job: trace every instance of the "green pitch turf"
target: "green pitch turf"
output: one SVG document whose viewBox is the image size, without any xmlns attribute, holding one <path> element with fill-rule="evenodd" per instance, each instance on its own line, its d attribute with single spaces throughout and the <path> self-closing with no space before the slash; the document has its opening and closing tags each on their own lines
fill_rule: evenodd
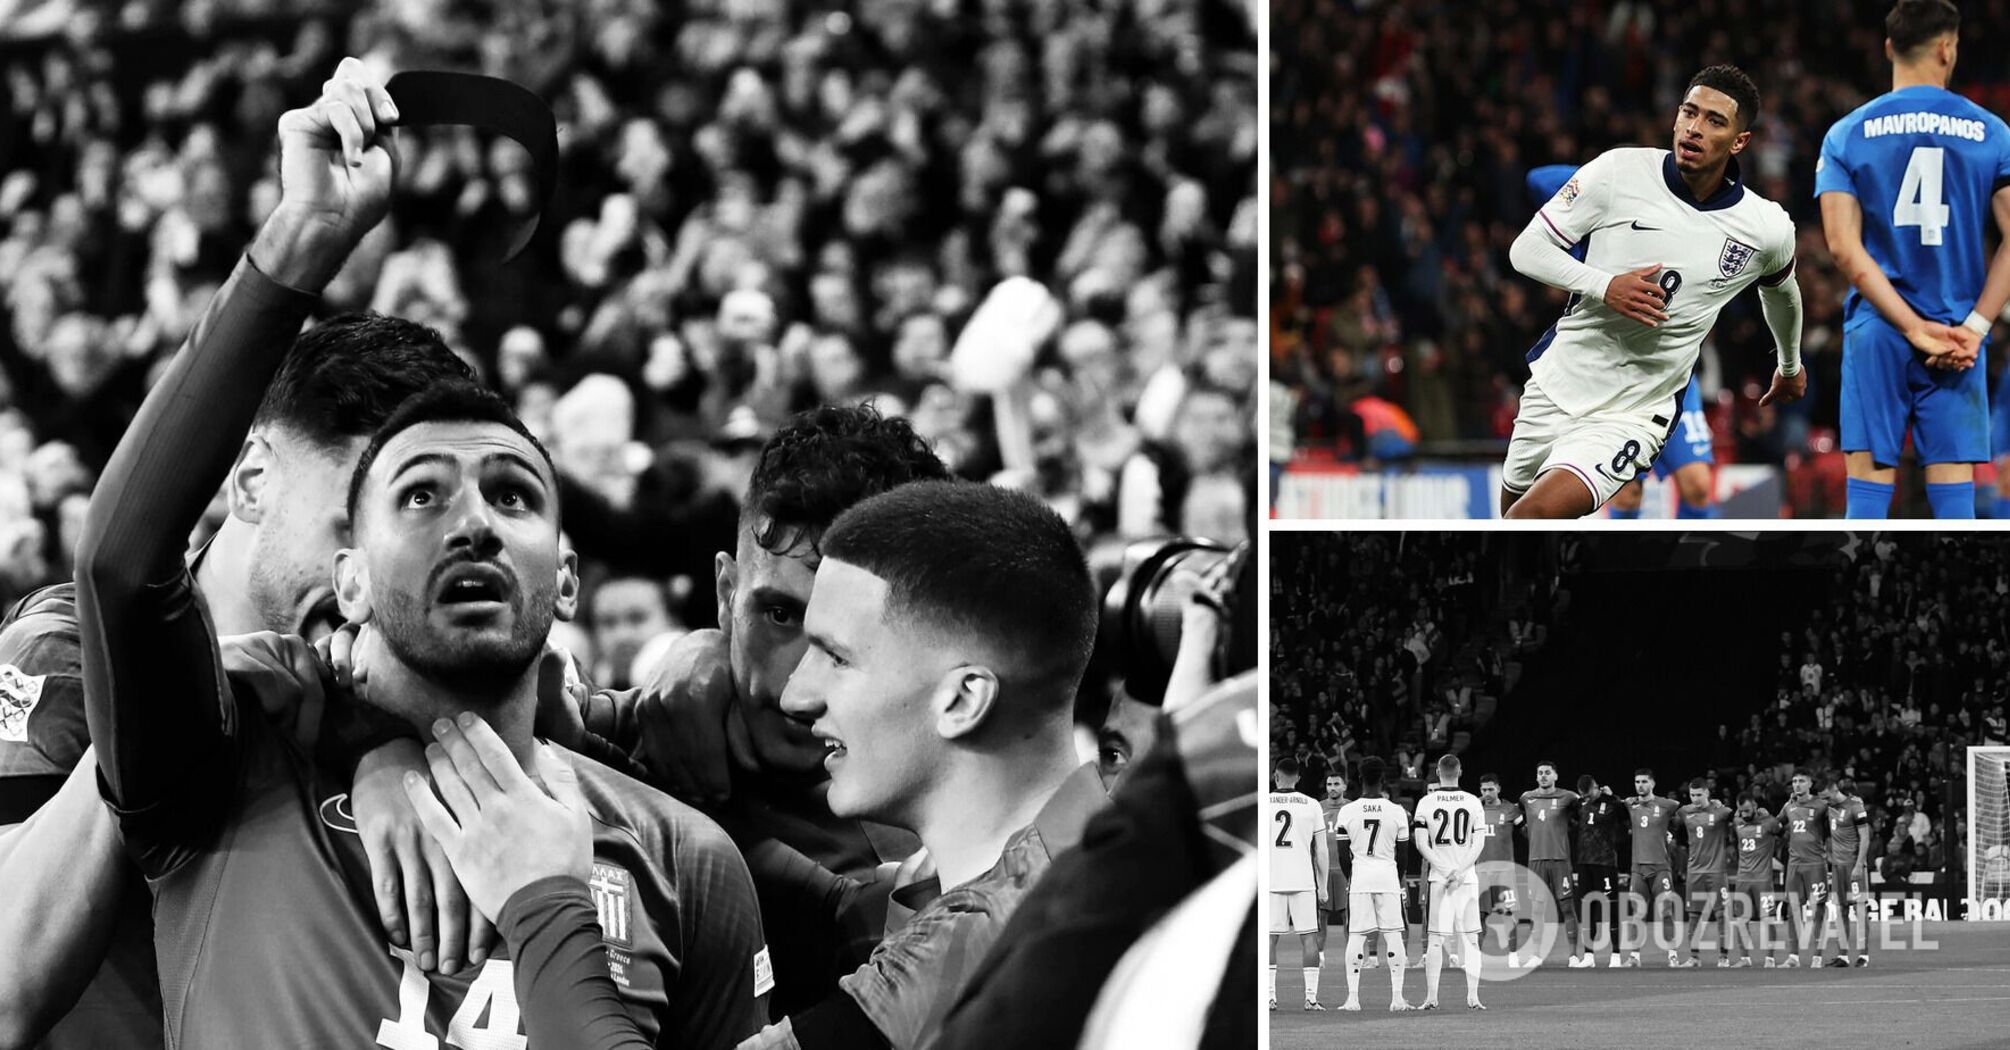
<svg viewBox="0 0 2010 1050">
<path fill-rule="evenodd" d="M 1466 1010 L 1464 972 L 1447 966 L 1441 978 L 1438 1011 L 1390 1014 L 1388 969 L 1363 970 L 1360 1014 L 1336 1011 L 1346 997 L 1346 976 L 1339 962 L 1344 938 L 1331 937 L 1319 994 L 1326 1012 L 1301 1012 L 1303 998 L 1296 937 L 1285 937 L 1279 945 L 1278 1010 L 1268 1014 L 1272 1050 L 1333 1050 L 1340 1047 L 1410 1047 L 1426 1050 L 1596 1047 L 1629 1050 L 1717 1045 L 1760 1050 L 1912 1047 L 1916 1048 L 2010 1048 L 2010 924 L 1941 922 L 1920 927 L 1933 949 L 1880 950 L 1873 941 L 1870 967 L 1861 969 L 1761 969 L 1717 969 L 1714 948 L 1701 953 L 1701 969 L 1668 970 L 1665 949 L 1642 951 L 1643 969 L 1609 969 L 1603 955 L 1596 970 L 1568 969 L 1563 951 L 1554 952 L 1542 966 L 1512 981 L 1482 980 L 1480 996 L 1488 1011 Z M 1426 990 L 1420 949 L 1413 935 L 1403 989 L 1412 1005 L 1422 1002 Z"/>
</svg>

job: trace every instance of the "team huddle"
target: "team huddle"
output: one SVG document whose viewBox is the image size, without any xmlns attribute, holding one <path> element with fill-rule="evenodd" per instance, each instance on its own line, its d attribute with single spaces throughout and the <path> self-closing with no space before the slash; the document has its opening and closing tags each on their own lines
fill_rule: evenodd
<svg viewBox="0 0 2010 1050">
<path fill-rule="evenodd" d="M 1666 949 L 1669 968 L 1698 968 L 1706 936 L 1713 936 L 1719 968 L 1752 967 L 1755 949 L 1766 967 L 1844 967 L 1869 965 L 1866 903 L 1869 812 L 1849 777 L 1836 777 L 1819 792 L 1810 772 L 1796 772 L 1791 795 L 1774 815 L 1749 791 L 1732 806 L 1712 798 L 1710 782 L 1698 777 L 1686 785 L 1687 803 L 1658 795 L 1652 770 L 1635 770 L 1633 795 L 1621 799 L 1590 775 L 1580 776 L 1576 792 L 1558 787 L 1555 762 L 1537 764 L 1536 787 L 1509 801 L 1496 774 L 1482 775 L 1477 797 L 1460 789 L 1461 761 L 1448 753 L 1413 809 L 1386 795 L 1386 767 L 1378 757 L 1360 761 L 1360 796 L 1349 801 L 1346 776 L 1337 770 L 1326 777 L 1323 800 L 1296 791 L 1301 767 L 1288 756 L 1275 764 L 1267 827 L 1271 839 L 1270 1008 L 1276 1009 L 1277 938 L 1299 935 L 1304 959 L 1305 1010 L 1323 1010 L 1318 994 L 1328 927 L 1344 927 L 1348 998 L 1342 1010 L 1359 1010 L 1360 973 L 1380 961 L 1368 944 L 1379 934 L 1391 974 L 1391 1010 L 1437 1009 L 1439 976 L 1447 960 L 1466 972 L 1469 1009 L 1483 1009 L 1478 992 L 1484 953 L 1509 970 L 1541 966 L 1560 931 L 1571 968 L 1592 968 L 1602 952 L 1612 968 L 1637 967 L 1651 931 Z M 1426 935 L 1426 998 L 1414 1008 L 1403 995 L 1408 921 L 1405 870 L 1415 870 Z M 1415 847 L 1416 867 L 1397 848 L 1406 841 Z M 1830 913 L 1838 945 L 1829 953 Z"/>
<path fill-rule="evenodd" d="M 1527 353 L 1529 371 L 1502 471 L 1501 514 L 1506 517 L 1573 518 L 1612 503 L 1615 517 L 1638 516 L 1640 480 L 1650 471 L 1676 477 L 1684 517 L 1713 517 L 1708 430 L 1695 381 L 1703 342 L 1729 300 L 1755 284 L 1778 362 L 1761 407 L 1800 399 L 1808 389 L 1800 357 L 1803 322 L 1794 224 L 1783 209 L 1753 192 L 1739 170 L 1761 108 L 1759 89 L 1744 70 L 1717 64 L 1695 74 L 1678 106 L 1671 149 L 1617 147 L 1574 169 L 1555 165 L 1529 172 L 1528 186 L 1544 201 L 1511 247 L 1510 262 L 1524 276 L 1570 294 L 1561 316 Z M 1886 52 L 1892 63 L 1892 89 L 1838 120 L 1824 138 L 1814 172 L 1826 247 L 1852 288 L 1845 303 L 1840 408 L 1849 518 L 1888 517 L 1899 463 L 1909 445 L 1924 468 L 1926 496 L 1936 518 L 1975 517 L 1975 465 L 2010 452 L 2010 385 L 1998 391 L 1994 421 L 1986 385 L 1988 336 L 2010 297 L 2010 252 L 1985 253 L 1989 222 L 2010 233 L 2010 124 L 1948 88 L 1958 52 L 1960 15 L 1949 0 L 1898 0 L 1886 18 Z"/>
</svg>

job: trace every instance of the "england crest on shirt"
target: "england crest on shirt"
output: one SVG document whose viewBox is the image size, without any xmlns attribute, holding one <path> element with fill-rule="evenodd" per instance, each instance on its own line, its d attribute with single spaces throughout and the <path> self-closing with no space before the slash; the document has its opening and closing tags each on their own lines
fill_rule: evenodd
<svg viewBox="0 0 2010 1050">
<path fill-rule="evenodd" d="M 1726 238 L 1719 259 L 1720 273 L 1725 278 L 1733 278 L 1743 273 L 1756 253 L 1757 249 L 1732 238 Z"/>
</svg>

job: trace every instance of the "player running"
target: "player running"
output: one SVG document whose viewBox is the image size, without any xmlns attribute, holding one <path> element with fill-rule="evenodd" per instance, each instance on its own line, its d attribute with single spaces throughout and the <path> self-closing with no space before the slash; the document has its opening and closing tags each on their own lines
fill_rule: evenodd
<svg viewBox="0 0 2010 1050">
<path fill-rule="evenodd" d="M 1528 866 L 1534 877 L 1548 887 L 1563 921 L 1570 942 L 1570 966 L 1580 966 L 1580 936 L 1573 892 L 1570 847 L 1570 826 L 1576 818 L 1580 798 L 1576 792 L 1556 787 L 1557 766 L 1544 759 L 1535 769 L 1538 788 L 1523 793 L 1520 800 L 1525 817 L 1524 827 L 1528 840 Z M 1521 961 L 1524 968 L 1534 968 L 1543 962 L 1540 956 L 1532 954 Z"/>
<path fill-rule="evenodd" d="M 1794 940 L 1784 964 L 1788 969 L 1802 965 L 1794 949 L 1810 954 L 1810 966 L 1820 965 L 1820 958 L 1811 944 L 1810 929 L 1819 927 L 1820 910 L 1826 891 L 1824 874 L 1827 833 L 1827 801 L 1812 794 L 1813 777 L 1805 771 L 1797 771 L 1791 779 L 1792 795 L 1782 809 L 1780 819 L 1786 830 L 1787 852 L 1784 889 L 1785 903 L 1794 927 Z"/>
<path fill-rule="evenodd" d="M 1569 964 L 1576 969 L 1594 966 L 1594 944 L 1603 943 L 1608 948 L 1610 968 L 1621 966 L 1616 916 L 1618 871 L 1617 845 L 1629 823 L 1626 808 L 1588 774 L 1579 777 L 1578 788 L 1580 796 L 1574 889 L 1584 916 L 1588 942 L 1581 960 Z"/>
<path fill-rule="evenodd" d="M 1271 857 L 1269 1007 L 1276 1010 L 1277 947 L 1280 936 L 1296 933 L 1300 938 L 1304 983 L 1304 1010 L 1324 1010 L 1317 998 L 1319 963 L 1323 961 L 1320 943 L 1320 913 L 1328 904 L 1324 896 L 1328 874 L 1325 838 L 1328 833 L 1320 803 L 1295 790 L 1302 769 L 1294 758 L 1287 756 L 1276 762 L 1273 772 L 1274 791 L 1268 797 L 1272 845 Z"/>
<path fill-rule="evenodd" d="M 1769 917 L 1765 899 L 1774 887 L 1773 866 L 1780 853 L 1782 824 L 1759 806 L 1754 792 L 1746 791 L 1739 795 L 1734 828 L 1738 843 L 1738 863 L 1730 902 L 1731 920 L 1743 934 L 1745 952 L 1731 968 L 1746 968 L 1752 965 L 1750 949 L 1756 942 L 1763 952 L 1765 969 L 1776 966 L 1768 930 Z"/>
<path fill-rule="evenodd" d="M 1693 968 L 1700 965 L 1697 957 L 1703 932 L 1714 917 L 1719 925 L 1719 968 L 1729 967 L 1729 928 L 1723 905 L 1726 897 L 1726 871 L 1733 813 L 1730 807 L 1710 798 L 1707 782 L 1698 776 L 1688 784 L 1691 802 L 1677 812 L 1675 822 L 1684 832 L 1690 847 L 1687 872 L 1687 887 L 1691 925 L 1687 960 L 1670 963 L 1675 968 Z"/>
<path fill-rule="evenodd" d="M 1480 860 L 1482 864 L 1500 863 L 1510 865 L 1515 862 L 1514 833 L 1524 822 L 1520 804 L 1500 799 L 1500 780 L 1496 773 L 1483 774 L 1480 783 L 1482 808 L 1485 819 L 1485 836 Z M 1508 945 L 1507 964 L 1511 969 L 1520 967 L 1519 950 L 1514 941 L 1517 927 L 1513 917 L 1517 904 L 1514 888 L 1510 882 L 1489 881 L 1482 891 L 1481 907 L 1484 922 L 1491 923 L 1497 915 L 1507 919 L 1508 928 L 1503 942 Z"/>
<path fill-rule="evenodd" d="M 1349 903 L 1350 923 L 1346 954 L 1348 998 L 1340 1010 L 1359 1011 L 1359 981 L 1366 940 L 1370 932 L 1381 931 L 1390 950 L 1391 1012 L 1402 1012 L 1413 1008 L 1402 996 L 1402 982 L 1407 960 L 1403 938 L 1402 893 L 1395 860 L 1396 842 L 1409 839 L 1409 819 L 1400 805 L 1383 796 L 1384 764 L 1378 757 L 1363 759 L 1359 771 L 1362 795 L 1342 808 L 1339 820 L 1348 837 L 1354 864 Z"/>
<path fill-rule="evenodd" d="M 1666 905 L 1672 901 L 1673 885 L 1669 854 L 1670 825 L 1681 805 L 1676 800 L 1654 795 L 1655 781 L 1651 769 L 1641 767 L 1634 774 L 1636 795 L 1625 800 L 1631 831 L 1631 860 L 1628 882 L 1629 892 L 1642 902 L 1641 914 L 1650 923 L 1658 923 Z M 1637 945 L 1628 951 L 1625 966 L 1636 967 L 1642 965 Z M 1674 965 L 1679 958 L 1670 940 L 1669 964 Z"/>
<path fill-rule="evenodd" d="M 1985 222 L 1993 210 L 1998 228 L 2010 232 L 2010 124 L 1947 88 L 1958 53 L 1960 14 L 1948 0 L 1899 0 L 1886 17 L 1886 56 L 1893 62 L 1892 89 L 1834 123 L 1824 139 L 1815 182 L 1828 249 L 1853 288 L 1846 301 L 1841 413 L 1848 476 L 1847 517 L 1886 518 L 1908 429 L 1926 476 L 1927 498 L 1935 518 L 1974 518 L 1974 464 L 1991 458 L 1985 346 L 1992 322 L 2010 297 L 2010 239 L 1984 270 Z"/>
<path fill-rule="evenodd" d="M 1848 967 L 1852 925 L 1859 952 L 1854 965 L 1865 968 L 1869 963 L 1865 887 L 1870 838 L 1867 828 L 1870 823 L 1865 802 L 1857 796 L 1854 780 L 1846 776 L 1838 776 L 1831 784 L 1826 796 L 1828 804 L 1828 870 L 1829 898 L 1834 905 L 1842 950 L 1827 964 L 1832 967 Z M 1821 925 L 1825 947 L 1826 922 Z"/>
<path fill-rule="evenodd" d="M 1693 373 L 1683 394 L 1678 423 L 1652 464 L 1655 478 L 1673 478 L 1678 491 L 1677 519 L 1709 519 L 1717 516 L 1714 500 L 1714 441 L 1703 405 L 1699 378 Z M 1538 206 L 1555 196 L 1578 170 L 1574 165 L 1546 165 L 1531 170 L 1525 180 L 1528 192 Z M 1620 488 L 1608 503 L 1608 516 L 1616 520 L 1638 520 L 1644 493 L 1644 480 L 1637 477 Z M 1574 259 L 1583 261 L 1588 245 L 1582 240 L 1569 252 Z"/>
<path fill-rule="evenodd" d="M 1478 878 L 1474 870 L 1488 837 L 1484 834 L 1485 814 L 1480 800 L 1458 788 L 1462 764 L 1456 755 L 1446 754 L 1437 762 L 1437 785 L 1419 802 L 1412 826 L 1417 849 L 1431 865 L 1428 879 L 1429 927 L 1425 961 L 1427 991 L 1421 1010 L 1437 1010 L 1438 985 L 1444 960 L 1444 941 L 1455 934 L 1461 941 L 1469 1009 L 1486 1010 L 1478 995 L 1480 975 Z"/>
<path fill-rule="evenodd" d="M 1799 357 L 1801 329 L 1800 293 L 1793 276 L 1794 228 L 1783 210 L 1744 187 L 1735 158 L 1749 143 L 1760 97 L 1749 77 L 1732 66 L 1712 66 L 1693 77 L 1676 116 L 1672 151 L 1648 148 L 1611 149 L 1586 165 L 1538 212 L 1512 246 L 1510 260 L 1520 273 L 1573 294 L 1562 316 L 1528 354 L 1533 377 L 1526 385 L 1503 472 L 1502 515 L 1520 518 L 1573 518 L 1592 513 L 1655 460 L 1681 413 L 1681 394 L 1696 366 L 1700 345 L 1724 305 L 1744 288 L 1758 282 L 1764 314 L 1778 349 L 1779 367 L 1762 404 L 1798 400 L 1807 388 Z M 1570 251 L 1589 239 L 1584 262 L 1571 258 Z"/>
</svg>

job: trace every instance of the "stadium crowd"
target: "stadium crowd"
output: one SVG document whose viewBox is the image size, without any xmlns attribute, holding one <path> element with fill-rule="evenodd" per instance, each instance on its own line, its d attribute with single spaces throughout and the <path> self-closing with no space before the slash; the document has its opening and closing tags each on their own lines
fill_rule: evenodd
<svg viewBox="0 0 2010 1050">
<path fill-rule="evenodd" d="M 1523 177 L 1540 164 L 1581 164 L 1613 146 L 1669 144 L 1675 102 L 1691 74 L 1712 62 L 1738 63 L 1758 80 L 1764 104 L 1741 170 L 1757 192 L 1787 208 L 1800 230 L 1798 279 L 1804 292 L 1810 397 L 1794 405 L 1759 408 L 1772 369 L 1771 342 L 1752 296 L 1729 305 L 1703 349 L 1703 388 L 1720 461 L 1785 465 L 1797 511 L 1834 511 L 1841 481 L 1838 427 L 1842 303 L 1848 288 L 1825 248 L 1812 183 L 1821 137 L 1833 121 L 1889 86 L 1880 8 L 1858 8 L 1847 23 L 1788 0 L 1682 3 L 1641 0 L 1563 6 L 1504 0 L 1479 21 L 1447 4 L 1278 0 L 1272 100 L 1271 371 L 1301 396 L 1294 425 L 1300 450 L 1368 462 L 1434 449 L 1449 453 L 1506 441 L 1527 371 L 1523 356 L 1560 313 L 1564 296 L 1514 273 L 1506 249 L 1534 212 Z M 2000 112 L 2010 100 L 2010 56 L 1988 44 L 2010 33 L 2010 7 L 1967 3 L 1954 87 Z M 1765 25 L 1764 33 L 1737 32 L 1736 25 Z"/>
<path fill-rule="evenodd" d="M 551 446 L 566 478 L 565 523 L 590 568 L 583 631 L 568 641 L 607 685 L 626 682 L 637 654 L 713 620 L 709 558 L 728 546 L 755 449 L 789 413 L 818 403 L 866 401 L 909 419 L 957 473 L 1036 491 L 1100 554 L 1121 540 L 1180 532 L 1235 542 L 1254 488 L 1255 101 L 1253 40 L 1239 8 L 1192 0 L 1127 4 L 869 2 L 831 10 L 793 0 L 702 0 L 677 14 L 640 2 L 438 5 L 411 0 L 288 7 L 251 0 L 179 5 L 139 0 L 122 5 L 33 3 L 0 36 L 0 275 L 0 603 L 67 576 L 93 481 L 148 388 L 277 198 L 270 130 L 281 111 L 312 98 L 340 55 L 359 54 L 377 70 L 462 69 L 510 78 L 549 98 L 562 126 L 558 182 L 528 252 L 501 266 L 506 235 L 537 204 L 524 151 L 465 129 L 406 131 L 394 210 L 327 291 L 326 310 L 373 309 L 433 325 Z M 967 332 L 977 308 L 1009 277 L 1030 277 L 1046 290 L 1018 330 Z"/>
</svg>

